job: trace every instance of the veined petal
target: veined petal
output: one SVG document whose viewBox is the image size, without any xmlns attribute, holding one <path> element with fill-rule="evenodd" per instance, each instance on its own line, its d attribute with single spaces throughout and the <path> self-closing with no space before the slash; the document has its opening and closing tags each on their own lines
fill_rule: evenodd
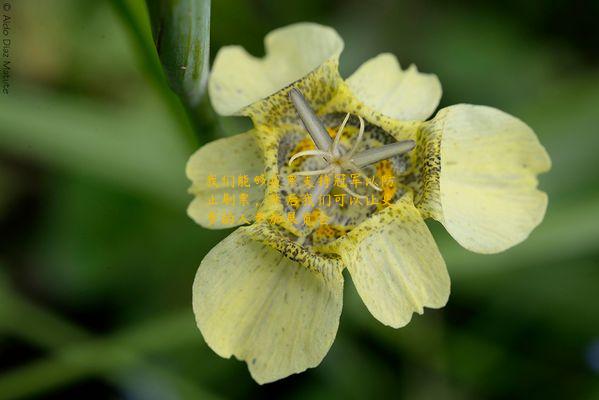
<svg viewBox="0 0 599 400">
<path fill-rule="evenodd" d="M 402 70 L 395 56 L 387 52 L 365 62 L 346 81 L 350 89 L 358 99 L 368 106 L 385 115 L 400 120 L 425 120 L 432 115 L 439 103 L 442 93 L 441 85 L 436 75 L 418 72 L 416 66 L 412 65 L 406 70 Z"/>
<path fill-rule="evenodd" d="M 223 47 L 216 56 L 209 82 L 209 93 L 213 106 L 218 113 L 224 115 L 238 114 L 247 106 L 269 96 L 305 76 L 326 62 L 332 60 L 336 63 L 343 48 L 343 41 L 334 29 L 313 23 L 298 23 L 271 31 L 265 38 L 265 58 L 257 58 L 252 56 L 239 46 L 231 46 Z"/>
<path fill-rule="evenodd" d="M 259 383 L 271 382 L 318 365 L 327 353 L 335 337 L 342 306 L 342 275 L 337 267 L 323 273 L 318 273 L 288 259 L 278 251 L 253 239 L 248 233 L 248 228 L 239 228 L 209 252 L 200 265 L 193 286 L 193 306 L 197 324 L 207 344 L 220 356 L 227 358 L 233 355 L 246 362 L 253 378 Z"/>
<path fill-rule="evenodd" d="M 196 196 L 187 209 L 188 215 L 199 224 L 207 228 L 216 229 L 232 227 L 242 224 L 244 219 L 250 221 L 254 219 L 256 211 L 256 204 L 263 200 L 265 188 L 254 182 L 254 177 L 261 175 L 264 170 L 264 165 L 260 151 L 254 137 L 253 130 L 249 132 L 211 142 L 202 147 L 191 156 L 187 164 L 186 171 L 187 176 L 192 182 L 190 192 Z M 247 186 L 243 181 L 247 176 Z"/>
<path fill-rule="evenodd" d="M 360 296 L 373 316 L 386 325 L 398 328 L 406 325 L 414 312 L 423 313 L 423 307 L 440 308 L 446 304 L 450 291 L 450 282 L 444 261 L 426 225 L 412 202 L 412 196 L 408 194 L 395 204 L 380 212 L 348 234 L 346 239 L 341 241 L 338 251 L 349 271 Z"/>
<path fill-rule="evenodd" d="M 531 128 L 517 118 L 491 107 L 462 104 L 445 108 L 429 123 L 424 125 L 424 130 L 441 137 L 440 150 L 439 198 L 443 214 L 436 216 L 454 238 L 467 249 L 482 253 L 493 253 L 502 251 L 523 241 L 543 219 L 547 204 L 547 195 L 537 189 L 537 175 L 550 170 L 550 159 Z"/>
</svg>

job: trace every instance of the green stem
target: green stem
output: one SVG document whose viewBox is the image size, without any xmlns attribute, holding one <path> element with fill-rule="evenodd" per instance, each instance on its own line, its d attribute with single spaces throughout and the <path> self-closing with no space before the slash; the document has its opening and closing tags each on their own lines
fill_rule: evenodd
<svg viewBox="0 0 599 400">
<path fill-rule="evenodd" d="M 144 1 L 124 0 L 111 0 L 111 3 L 130 35 L 138 53 L 139 63 L 141 67 L 148 76 L 149 80 L 154 88 L 160 93 L 165 102 L 166 107 L 178 123 L 183 134 L 191 149 L 198 148 L 198 141 L 190 121 L 197 120 L 191 116 L 190 112 L 170 90 L 153 42 L 151 30 L 148 23 L 149 19 L 148 11 Z"/>
</svg>

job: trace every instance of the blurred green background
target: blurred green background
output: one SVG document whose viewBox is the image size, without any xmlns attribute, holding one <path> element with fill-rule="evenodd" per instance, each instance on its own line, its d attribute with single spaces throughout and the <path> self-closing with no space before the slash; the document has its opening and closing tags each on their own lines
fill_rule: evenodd
<svg viewBox="0 0 599 400">
<path fill-rule="evenodd" d="M 297 21 L 314 21 L 335 27 L 346 41 L 340 69 L 346 77 L 366 59 L 386 50 L 397 55 L 404 68 L 415 62 L 421 71 L 437 73 L 444 87 L 443 106 L 462 102 L 494 106 L 525 120 L 535 131 L 553 159 L 552 171 L 541 177 L 541 185 L 551 200 L 545 220 L 526 242 L 500 255 L 480 256 L 461 249 L 437 223 L 430 224 L 452 276 L 452 294 L 447 308 L 427 311 L 399 331 L 381 325 L 365 310 L 347 276 L 344 308 L 337 340 L 319 368 L 261 387 L 254 383 L 242 362 L 221 359 L 206 346 L 194 322 L 191 306 L 191 285 L 197 267 L 206 252 L 229 232 L 203 230 L 186 216 L 185 208 L 190 199 L 184 174 L 185 161 L 200 143 L 245 130 L 247 120 L 216 117 L 204 100 L 192 119 L 166 84 L 153 47 L 148 44 L 149 23 L 144 1 L 12 0 L 12 73 L 10 94 L 0 96 L 0 398 L 79 398 L 170 399 L 270 397 L 283 398 L 365 398 L 452 399 L 553 398 L 599 399 L 599 53 L 598 2 L 548 1 L 459 2 L 421 1 L 214 0 L 211 18 L 211 59 L 221 45 L 240 44 L 256 55 L 263 54 L 262 39 L 269 30 Z"/>
</svg>

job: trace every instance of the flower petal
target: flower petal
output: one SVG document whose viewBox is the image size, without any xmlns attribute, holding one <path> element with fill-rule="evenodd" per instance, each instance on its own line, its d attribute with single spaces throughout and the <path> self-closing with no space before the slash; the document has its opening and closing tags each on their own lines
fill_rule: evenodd
<svg viewBox="0 0 599 400">
<path fill-rule="evenodd" d="M 218 113 L 224 115 L 238 114 L 245 107 L 271 95 L 308 74 L 328 60 L 337 60 L 343 48 L 343 41 L 334 29 L 313 23 L 298 23 L 271 31 L 265 38 L 265 46 L 266 54 L 264 58 L 255 58 L 239 46 L 229 46 L 221 48 L 215 59 L 212 73 L 209 82 L 209 93 L 213 106 Z"/>
<path fill-rule="evenodd" d="M 233 355 L 246 362 L 253 378 L 259 383 L 271 382 L 316 366 L 321 362 L 332 344 L 337 331 L 342 305 L 342 276 L 339 269 L 332 268 L 324 273 L 316 272 L 290 260 L 274 249 L 255 240 L 248 234 L 246 228 L 239 228 L 209 252 L 200 265 L 193 286 L 193 306 L 197 324 L 207 344 L 220 356 L 227 358 Z"/>
<path fill-rule="evenodd" d="M 536 176 L 550 169 L 550 159 L 531 128 L 517 118 L 491 107 L 462 104 L 445 108 L 423 128 L 441 137 L 440 154 L 439 197 L 443 214 L 436 216 L 452 236 L 465 248 L 482 253 L 493 253 L 502 251 L 523 241 L 543 219 L 547 204 L 547 194 L 536 189 L 538 182 Z"/>
<path fill-rule="evenodd" d="M 339 252 L 350 273 L 357 290 L 372 315 L 384 324 L 397 328 L 404 326 L 410 321 L 413 312 L 423 313 L 423 307 L 440 308 L 446 304 L 450 291 L 450 282 L 444 261 L 426 225 L 412 202 L 412 195 L 405 195 L 400 201 L 380 212 L 348 234 L 348 239 L 342 243 Z"/>
<path fill-rule="evenodd" d="M 350 89 L 356 97 L 368 106 L 385 115 L 400 120 L 425 120 L 430 117 L 438 105 L 442 94 L 441 85 L 436 75 L 420 73 L 413 64 L 406 71 L 402 70 L 395 56 L 387 52 L 365 62 L 346 81 Z"/>
<path fill-rule="evenodd" d="M 264 187 L 255 184 L 254 177 L 261 175 L 264 169 L 261 153 L 255 140 L 253 132 L 249 132 L 211 142 L 203 146 L 191 156 L 187 164 L 186 171 L 187 177 L 193 182 L 190 191 L 196 196 L 188 208 L 188 215 L 197 223 L 207 228 L 219 229 L 240 225 L 244 217 L 249 221 L 254 219 L 256 211 L 256 203 L 260 203 L 264 196 Z M 241 187 L 238 180 L 240 176 L 248 178 L 249 187 Z M 247 195 L 247 203 L 239 201 L 242 194 Z M 210 182 L 213 178 L 217 186 Z M 215 200 L 216 204 L 210 204 L 211 200 Z M 226 199 L 227 195 L 229 199 L 228 205 Z"/>
</svg>

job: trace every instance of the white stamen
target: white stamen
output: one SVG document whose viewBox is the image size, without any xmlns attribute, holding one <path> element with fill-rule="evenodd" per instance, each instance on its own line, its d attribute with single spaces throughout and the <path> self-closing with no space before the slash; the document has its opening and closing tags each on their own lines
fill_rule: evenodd
<svg viewBox="0 0 599 400">
<path fill-rule="evenodd" d="M 332 167 L 330 166 L 324 169 L 308 171 L 301 171 L 294 173 L 295 175 L 300 176 L 310 176 L 324 174 L 328 174 L 334 171 Z"/>
<path fill-rule="evenodd" d="M 361 195 L 356 192 L 355 192 L 348 187 L 344 187 L 343 190 L 348 194 L 351 196 L 355 197 L 356 198 L 365 199 L 368 197 L 365 195 Z"/>
<path fill-rule="evenodd" d="M 297 153 L 291 157 L 288 163 L 289 167 L 297 158 L 305 156 L 320 156 L 324 157 L 326 162 L 326 160 L 330 155 L 330 153 L 325 151 L 319 150 L 306 150 Z"/>
<path fill-rule="evenodd" d="M 334 139 L 334 142 L 331 149 L 329 150 L 331 154 L 335 155 L 339 155 L 339 145 L 342 134 L 349 119 L 350 115 L 351 114 L 347 113 L 342 123 L 338 129 Z"/>
<path fill-rule="evenodd" d="M 334 140 L 332 141 L 325 127 L 312 110 L 299 90 L 292 88 L 288 94 L 304 126 L 310 135 L 318 150 L 306 150 L 293 155 L 288 162 L 290 166 L 297 158 L 305 156 L 318 156 L 323 158 L 327 165 L 324 169 L 297 172 L 293 175 L 304 176 L 320 175 L 324 177 L 334 173 L 338 174 L 344 170 L 350 170 L 361 176 L 365 180 L 366 185 L 379 192 L 384 191 L 378 186 L 363 172 L 361 168 L 368 165 L 412 150 L 416 144 L 413 140 L 406 140 L 368 149 L 356 154 L 363 137 L 365 126 L 364 118 L 358 116 L 360 124 L 359 130 L 353 146 L 347 154 L 341 155 L 340 144 L 341 136 L 350 117 L 350 113 L 347 113 L 335 136 Z M 296 225 L 299 229 L 304 225 L 303 216 L 312 211 L 314 205 L 303 204 L 296 213 L 297 221 Z M 332 184 L 315 186 L 312 192 L 313 197 L 325 196 L 334 188 Z M 364 199 L 368 197 L 357 193 L 346 185 L 342 189 L 348 194 L 356 198 Z"/>
<path fill-rule="evenodd" d="M 350 166 L 350 169 L 361 176 L 365 181 L 367 185 L 371 187 L 375 190 L 379 192 L 383 190 L 375 184 L 374 183 L 362 170 L 354 165 Z"/>
<path fill-rule="evenodd" d="M 358 116 L 360 122 L 360 126 L 357 138 L 356 139 L 352 148 L 346 157 L 349 159 L 353 156 L 357 149 L 362 139 L 362 138 L 364 131 L 365 126 L 364 125 L 364 121 L 362 117 Z"/>
</svg>

